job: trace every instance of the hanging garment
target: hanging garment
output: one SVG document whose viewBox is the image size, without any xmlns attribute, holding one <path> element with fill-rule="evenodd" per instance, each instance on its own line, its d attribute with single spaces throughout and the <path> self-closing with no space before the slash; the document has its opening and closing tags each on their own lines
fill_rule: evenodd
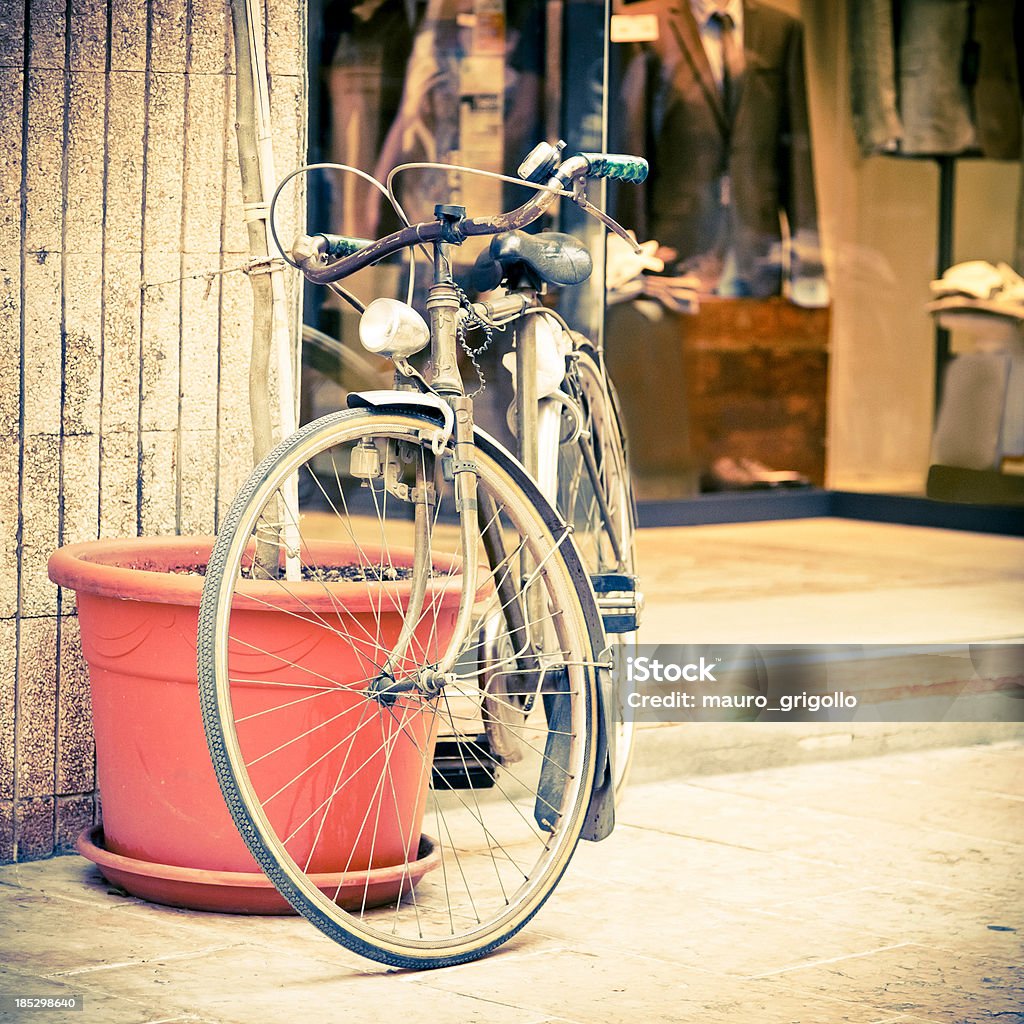
<svg viewBox="0 0 1024 1024">
<path fill-rule="evenodd" d="M 1016 0 L 852 0 L 848 3 L 852 110 L 859 147 L 864 154 L 885 153 L 920 156 L 973 154 L 995 159 L 1014 160 L 1020 158 L 1022 113 L 1019 57 L 1022 4 Z"/>
</svg>

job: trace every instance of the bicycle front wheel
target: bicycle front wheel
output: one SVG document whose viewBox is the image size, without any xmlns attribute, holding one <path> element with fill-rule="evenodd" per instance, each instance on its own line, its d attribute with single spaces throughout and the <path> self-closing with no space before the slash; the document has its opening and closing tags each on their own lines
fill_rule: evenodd
<svg viewBox="0 0 1024 1024">
<path fill-rule="evenodd" d="M 593 783 L 597 703 L 593 643 L 596 610 L 565 523 L 547 509 L 521 469 L 495 445 L 476 451 L 480 537 L 475 550 L 463 551 L 454 494 L 452 450 L 433 451 L 436 423 L 413 415 L 359 409 L 324 417 L 283 442 L 254 473 L 232 506 L 210 559 L 200 612 L 198 663 L 203 716 L 214 765 L 231 814 L 254 857 L 292 906 L 333 939 L 363 955 L 391 965 L 432 968 L 482 956 L 515 933 L 537 912 L 562 875 L 580 835 Z M 469 626 L 456 636 L 458 604 L 472 565 L 478 565 Z M 289 511 L 284 484 L 296 472 L 307 504 Z M 499 715 L 504 747 L 499 753 L 489 742 Z"/>
</svg>

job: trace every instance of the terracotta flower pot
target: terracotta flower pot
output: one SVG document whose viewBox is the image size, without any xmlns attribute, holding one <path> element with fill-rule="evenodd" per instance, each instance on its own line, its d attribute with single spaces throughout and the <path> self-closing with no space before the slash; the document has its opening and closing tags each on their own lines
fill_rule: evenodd
<svg viewBox="0 0 1024 1024">
<path fill-rule="evenodd" d="M 52 581 L 76 591 L 83 651 L 90 673 L 103 830 L 84 834 L 78 848 L 115 881 L 144 898 L 207 909 L 268 911 L 266 892 L 253 902 L 245 888 L 268 887 L 227 811 L 209 758 L 197 690 L 196 631 L 203 578 L 194 570 L 206 565 L 213 538 L 164 537 L 99 541 L 67 546 L 51 555 L 48 572 Z M 334 633 L 310 622 L 310 616 L 261 607 L 258 599 L 244 613 L 232 616 L 233 669 L 253 683 L 233 693 L 236 719 L 255 714 L 237 727 L 243 752 L 261 752 L 280 745 L 280 737 L 301 737 L 250 769 L 256 790 L 270 795 L 304 770 L 301 795 L 269 802 L 266 810 L 282 835 L 298 830 L 289 850 L 300 864 L 315 844 L 309 872 L 334 877 L 340 872 L 361 891 L 368 872 L 374 885 L 408 857 L 429 867 L 420 831 L 429 781 L 433 736 L 429 715 L 383 713 L 356 730 L 334 727 L 362 698 L 343 686 L 329 695 L 309 686 L 311 680 L 364 678 L 366 662 Z M 383 602 L 362 583 L 289 583 L 295 605 L 324 618 L 346 616 L 347 625 L 367 619 L 381 606 L 401 605 L 409 583 L 381 583 L 392 588 Z M 436 644 L 446 643 L 454 624 L 459 596 L 458 577 L 444 577 Z M 281 675 L 282 660 L 299 665 L 286 711 L 255 715 L 282 699 L 258 680 Z M 222 892 L 209 896 L 211 873 L 243 874 L 258 881 L 238 886 L 237 906 Z M 345 544 L 324 543 L 317 553 L 317 564 L 347 564 L 358 560 Z M 280 585 L 254 582 L 241 585 L 257 598 L 273 592 L 280 607 Z M 314 813 L 343 778 L 345 799 L 331 801 L 328 819 Z M 396 611 L 382 627 L 384 644 L 399 633 L 402 616 Z M 385 740 L 393 788 L 379 786 Z M 393 885 L 380 887 L 384 901 L 410 880 L 399 871 Z M 174 886 L 161 884 L 169 866 L 185 870 L 174 875 Z M 286 910 L 283 899 L 270 909 Z"/>
</svg>

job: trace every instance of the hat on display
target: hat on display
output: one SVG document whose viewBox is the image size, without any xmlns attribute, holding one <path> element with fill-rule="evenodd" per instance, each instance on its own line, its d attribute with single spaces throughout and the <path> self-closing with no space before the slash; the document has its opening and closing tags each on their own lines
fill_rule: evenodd
<svg viewBox="0 0 1024 1024">
<path fill-rule="evenodd" d="M 932 313 L 963 311 L 988 313 L 1024 321 L 1024 279 L 1005 263 L 992 264 L 981 259 L 958 263 L 946 270 L 940 279 L 931 282 L 930 289 L 934 299 L 925 307 Z"/>
</svg>

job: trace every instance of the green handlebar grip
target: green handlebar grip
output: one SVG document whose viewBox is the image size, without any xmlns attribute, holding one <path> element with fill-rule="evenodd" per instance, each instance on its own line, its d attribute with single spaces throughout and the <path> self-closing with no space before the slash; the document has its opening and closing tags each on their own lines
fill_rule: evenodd
<svg viewBox="0 0 1024 1024">
<path fill-rule="evenodd" d="M 374 244 L 372 240 L 326 233 L 320 233 L 320 237 L 326 238 L 328 245 L 327 253 L 332 257 L 341 258 L 352 254 Z"/>
<path fill-rule="evenodd" d="M 649 165 L 645 158 L 623 154 L 582 153 L 590 164 L 590 174 L 595 177 L 607 178 L 639 184 L 645 181 L 648 175 Z"/>
</svg>

